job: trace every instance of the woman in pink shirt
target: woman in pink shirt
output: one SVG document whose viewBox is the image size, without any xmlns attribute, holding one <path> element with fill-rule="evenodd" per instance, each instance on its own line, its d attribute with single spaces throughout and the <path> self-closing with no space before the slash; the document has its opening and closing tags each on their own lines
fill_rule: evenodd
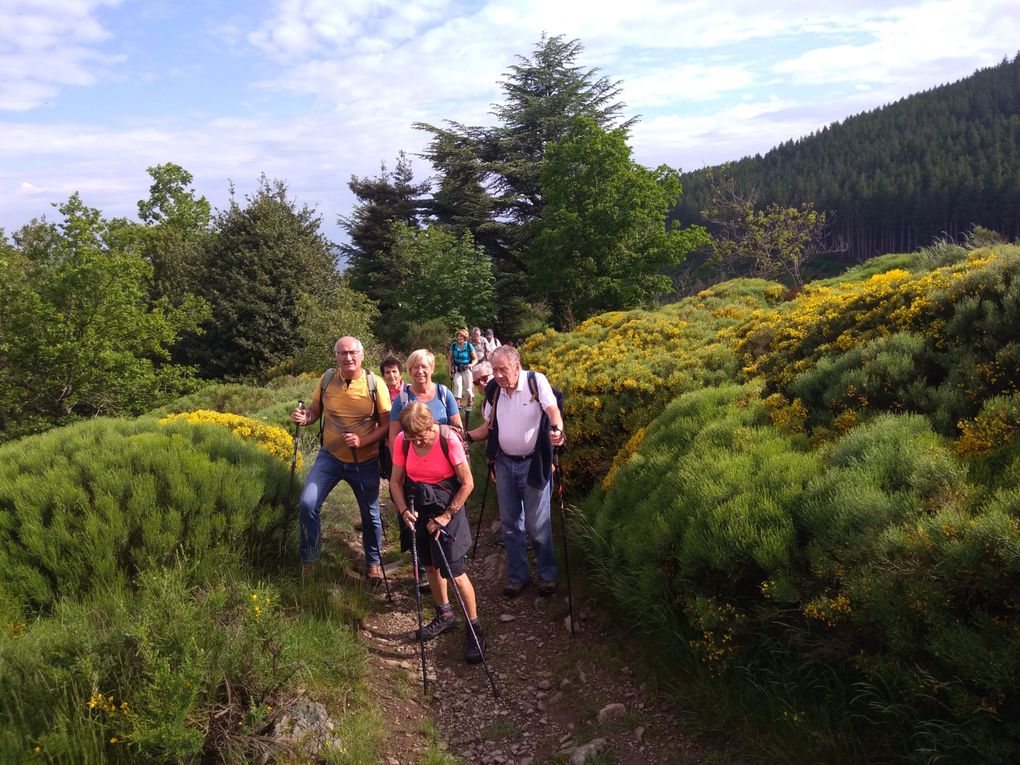
<svg viewBox="0 0 1020 765">
<path fill-rule="evenodd" d="M 484 638 L 477 616 L 475 592 L 466 572 L 467 552 L 471 544 L 470 526 L 463 505 L 473 488 L 473 481 L 464 446 L 457 433 L 446 426 L 437 425 L 428 406 L 415 400 L 403 408 L 398 419 L 403 430 L 396 436 L 393 447 L 393 468 L 390 484 L 391 498 L 404 523 L 414 530 L 420 560 L 424 565 L 436 606 L 436 617 L 421 629 L 420 639 L 430 640 L 455 626 L 456 620 L 448 597 L 447 580 L 452 578 L 460 592 L 477 641 L 467 629 L 465 635 L 465 652 L 468 663 L 481 663 L 484 651 Z M 442 545 L 450 570 L 443 570 L 441 556 L 434 545 Z M 448 536 L 440 536 L 437 526 L 445 528 Z M 409 508 L 409 498 L 414 498 L 414 513 Z"/>
</svg>

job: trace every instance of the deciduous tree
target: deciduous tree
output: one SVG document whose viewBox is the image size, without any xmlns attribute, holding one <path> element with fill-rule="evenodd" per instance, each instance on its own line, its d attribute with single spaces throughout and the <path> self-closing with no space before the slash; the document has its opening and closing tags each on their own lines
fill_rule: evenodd
<svg viewBox="0 0 1020 765">
<path fill-rule="evenodd" d="M 169 347 L 185 332 L 193 331 L 206 315 L 203 303 L 190 297 L 174 308 L 165 299 L 152 304 L 149 297 L 151 267 L 132 249 L 121 245 L 127 221 L 105 221 L 98 210 L 87 207 L 77 193 L 57 208 L 63 219 L 58 224 L 36 219 L 14 235 L 14 244 L 0 247 L 0 401 L 0 430 L 10 435 L 38 430 L 71 419 L 102 414 L 140 413 L 187 389 L 192 370 L 168 363 Z"/>
<path fill-rule="evenodd" d="M 494 294 L 492 264 L 487 254 L 474 243 L 469 233 L 457 235 L 440 226 L 431 226 L 421 231 L 395 223 L 393 229 L 396 272 L 391 295 L 387 299 L 393 309 L 391 316 L 394 324 L 390 329 L 396 338 L 403 338 L 411 324 L 437 320 L 445 322 L 450 329 L 470 323 L 488 322 L 494 308 L 493 301 Z"/>
<path fill-rule="evenodd" d="M 606 132 L 592 118 L 578 117 L 564 140 L 549 146 L 540 182 L 544 205 L 542 219 L 534 224 L 537 234 L 526 256 L 534 292 L 548 295 L 556 324 L 567 328 L 595 313 L 648 304 L 657 293 L 668 292 L 671 282 L 662 269 L 679 262 L 691 249 L 707 245 L 707 234 L 699 226 L 683 231 L 665 226 L 666 212 L 676 203 L 681 191 L 677 172 L 663 166 L 654 171 L 633 163 L 623 128 Z"/>
<path fill-rule="evenodd" d="M 804 203 L 797 207 L 787 207 L 774 202 L 759 210 L 755 204 L 757 194 L 753 191 L 739 192 L 731 180 L 725 177 L 716 177 L 709 205 L 702 215 L 713 225 L 714 243 L 713 261 L 724 276 L 740 273 L 748 273 L 766 278 L 785 276 L 796 288 L 803 285 L 803 265 L 821 253 L 833 251 L 833 246 L 827 242 L 825 214 L 815 210 L 812 203 Z"/>
<path fill-rule="evenodd" d="M 175 163 L 168 163 L 149 167 L 147 171 L 153 180 L 148 198 L 138 202 L 138 215 L 144 226 L 140 228 L 142 255 L 153 267 L 152 291 L 155 298 L 166 296 L 175 305 L 180 304 L 188 293 L 196 293 L 200 272 L 203 248 L 210 229 L 211 207 L 205 197 L 196 197 L 192 184 L 193 175 Z"/>
</svg>

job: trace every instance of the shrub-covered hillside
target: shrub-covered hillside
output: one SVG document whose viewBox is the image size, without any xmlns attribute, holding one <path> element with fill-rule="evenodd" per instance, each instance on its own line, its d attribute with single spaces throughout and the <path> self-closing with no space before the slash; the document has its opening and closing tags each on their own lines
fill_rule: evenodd
<svg viewBox="0 0 1020 765">
<path fill-rule="evenodd" d="M 297 685 L 326 682 L 341 694 L 350 693 L 364 656 L 332 600 L 310 588 L 303 593 L 308 609 L 297 608 L 281 570 L 296 568 L 295 487 L 291 484 L 292 434 L 258 419 L 200 409 L 162 418 L 94 419 L 0 446 L 0 688 L 0 753 L 4 762 L 252 762 L 277 752 L 265 733 L 273 711 L 294 698 Z M 288 406 L 260 395 L 212 387 L 205 394 L 209 406 L 226 396 L 234 403 L 273 409 Z"/>
<path fill-rule="evenodd" d="M 547 334 L 524 348 L 528 364 L 544 371 L 567 393 L 570 446 L 565 481 L 598 488 L 588 503 L 589 554 L 605 590 L 630 620 L 643 625 L 685 676 L 714 676 L 744 688 L 747 709 L 820 761 L 1011 761 L 1020 744 L 1020 443 L 1020 279 L 1020 247 L 1004 246 L 971 251 L 950 247 L 874 261 L 835 280 L 810 284 L 797 294 L 765 282 L 730 282 L 660 311 L 597 316 L 569 335 Z"/>
</svg>

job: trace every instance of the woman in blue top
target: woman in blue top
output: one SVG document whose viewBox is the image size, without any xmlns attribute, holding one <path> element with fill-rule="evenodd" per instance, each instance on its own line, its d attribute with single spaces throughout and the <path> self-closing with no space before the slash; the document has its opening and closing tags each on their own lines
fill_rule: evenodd
<svg viewBox="0 0 1020 765">
<path fill-rule="evenodd" d="M 400 411 L 412 401 L 419 401 L 429 407 L 437 424 L 449 424 L 460 428 L 462 425 L 459 408 L 455 397 L 449 389 L 431 380 L 435 369 L 435 356 L 427 349 L 419 349 L 409 354 L 406 364 L 411 381 L 411 385 L 405 385 L 391 403 L 389 443 L 393 444 L 401 428 L 399 421 Z"/>
<path fill-rule="evenodd" d="M 472 379 L 472 373 L 471 369 L 478 360 L 474 347 L 469 341 L 469 335 L 466 328 L 459 328 L 456 333 L 456 340 L 449 346 L 448 360 L 455 397 L 459 405 L 466 399 L 466 407 L 470 408 L 473 402 Z"/>
</svg>

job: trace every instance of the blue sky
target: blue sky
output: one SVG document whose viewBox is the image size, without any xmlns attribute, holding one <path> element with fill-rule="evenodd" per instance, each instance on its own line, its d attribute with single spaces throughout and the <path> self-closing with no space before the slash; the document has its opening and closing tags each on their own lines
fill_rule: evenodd
<svg viewBox="0 0 1020 765">
<path fill-rule="evenodd" d="M 621 82 L 627 116 L 641 115 L 630 137 L 635 161 L 689 170 L 766 151 L 785 140 L 809 134 L 827 124 L 962 77 L 1016 55 L 1020 45 L 1020 5 L 1013 0 L 848 1 L 800 0 L 626 0 L 249 0 L 0 0 L 0 226 L 10 233 L 34 217 L 56 215 L 50 203 L 65 201 L 74 191 L 107 215 L 135 216 L 137 201 L 147 196 L 150 165 L 174 161 L 195 175 L 195 189 L 219 209 L 226 205 L 231 182 L 240 196 L 254 189 L 261 174 L 286 180 L 293 198 L 319 209 L 327 236 L 342 238 L 335 218 L 349 213 L 354 202 L 346 186 L 351 175 L 376 176 L 383 162 L 392 167 L 398 151 L 418 152 L 427 138 L 410 127 L 415 121 L 486 124 L 491 105 L 502 100 L 498 83 L 518 54 L 530 54 L 543 33 L 580 39 L 585 48 L 578 62 Z M 426 178 L 432 168 L 416 160 L 417 177 Z"/>
</svg>

